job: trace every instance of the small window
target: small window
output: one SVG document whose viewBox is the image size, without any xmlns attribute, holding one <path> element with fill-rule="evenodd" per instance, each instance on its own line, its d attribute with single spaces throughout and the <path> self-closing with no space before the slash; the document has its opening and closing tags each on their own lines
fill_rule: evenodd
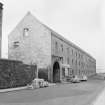
<svg viewBox="0 0 105 105">
<path fill-rule="evenodd" d="M 63 65 L 63 56 L 61 60 L 61 61 Z"/>
<path fill-rule="evenodd" d="M 69 57 L 69 48 L 67 48 L 67 54 Z"/>
<path fill-rule="evenodd" d="M 61 45 L 61 49 L 63 53 L 63 45 Z"/>
<path fill-rule="evenodd" d="M 79 57 L 80 59 L 80 55 L 79 53 Z"/>
<path fill-rule="evenodd" d="M 77 51 L 76 53 L 76 58 L 77 56 Z"/>
<path fill-rule="evenodd" d="M 75 62 L 77 66 L 77 59 Z"/>
<path fill-rule="evenodd" d="M 29 28 L 24 28 L 23 32 L 23 36 L 28 36 L 29 34 Z"/>
<path fill-rule="evenodd" d="M 69 56 L 67 59 L 67 64 L 69 64 Z"/>
<path fill-rule="evenodd" d="M 55 51 L 58 52 L 58 44 L 59 43 L 55 42 Z"/>
<path fill-rule="evenodd" d="M 81 74 L 80 68 L 79 70 L 79 74 Z"/>
<path fill-rule="evenodd" d="M 65 68 L 62 68 L 62 74 L 64 78 L 65 76 Z"/>
<path fill-rule="evenodd" d="M 72 51 L 72 56 L 73 54 L 73 49 Z"/>
<path fill-rule="evenodd" d="M 79 62 L 79 67 L 80 65 L 80 60 Z"/>
<path fill-rule="evenodd" d="M 58 47 L 58 43 L 56 41 L 55 46 L 56 44 L 56 49 Z"/>
<path fill-rule="evenodd" d="M 73 63 L 73 58 L 72 60 L 72 65 Z"/>
<path fill-rule="evenodd" d="M 13 42 L 14 49 L 15 47 L 16 49 L 19 45 L 19 41 L 17 41 Z"/>
</svg>

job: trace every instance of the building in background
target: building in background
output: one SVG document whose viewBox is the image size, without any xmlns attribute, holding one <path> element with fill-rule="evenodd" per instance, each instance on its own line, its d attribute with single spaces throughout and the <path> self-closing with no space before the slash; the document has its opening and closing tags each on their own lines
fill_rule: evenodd
<svg viewBox="0 0 105 105">
<path fill-rule="evenodd" d="M 3 11 L 2 13 L 3 9 L 3 5 L 4 4 L 0 3 L 0 59 L 1 57 L 1 51 L 2 47 L 1 49 L 2 43 L 2 19 Z"/>
<path fill-rule="evenodd" d="M 29 12 L 26 15 L 15 28 L 9 35 L 8 37 L 9 41 L 8 50 L 8 59 L 14 60 L 18 60 L 22 61 L 27 64 L 37 64 L 38 68 L 43 70 L 43 72 L 45 72 L 48 77 L 48 80 L 52 82 L 57 82 L 64 81 L 67 76 L 74 75 L 80 75 L 84 74 L 88 76 L 92 75 L 96 73 L 96 60 L 90 55 L 77 46 L 71 42 L 67 40 L 63 37 L 48 27 L 43 24 L 38 20 Z M 48 70 L 46 73 L 46 69 Z"/>
</svg>

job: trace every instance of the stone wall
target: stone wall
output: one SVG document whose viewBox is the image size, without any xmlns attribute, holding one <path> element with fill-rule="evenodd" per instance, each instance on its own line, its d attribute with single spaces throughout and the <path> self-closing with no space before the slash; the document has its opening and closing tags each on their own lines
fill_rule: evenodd
<svg viewBox="0 0 105 105">
<path fill-rule="evenodd" d="M 78 74 L 76 75 L 86 74 L 88 76 L 92 75 L 96 73 L 96 60 L 91 57 L 86 53 L 80 49 L 76 47 L 75 46 L 75 45 L 69 42 L 59 35 L 56 34 L 58 33 L 52 32 L 51 34 L 52 36 L 51 35 L 52 44 L 51 42 L 52 46 L 52 62 L 54 62 L 53 59 L 54 61 L 54 57 L 58 57 L 62 60 L 60 62 L 64 64 L 69 64 L 71 68 L 71 70 L 73 70 L 74 75 Z"/>
<path fill-rule="evenodd" d="M 26 85 L 31 83 L 32 81 L 36 76 L 36 69 L 37 71 L 36 65 L 28 65 L 24 64 L 20 61 L 9 60 L 5 59 L 0 59 L 0 89 L 11 88 L 23 86 L 27 86 Z"/>
<path fill-rule="evenodd" d="M 10 34 L 8 38 L 9 40 L 8 57 L 9 59 L 22 61 L 27 64 L 37 64 L 38 66 L 38 68 L 45 68 L 49 66 L 50 64 L 51 66 L 51 35 L 50 31 L 39 22 L 35 17 L 30 14 L 32 13 L 28 13 L 16 27 Z M 25 32 L 26 31 L 28 32 Z M 15 44 L 17 45 L 14 45 Z"/>
</svg>

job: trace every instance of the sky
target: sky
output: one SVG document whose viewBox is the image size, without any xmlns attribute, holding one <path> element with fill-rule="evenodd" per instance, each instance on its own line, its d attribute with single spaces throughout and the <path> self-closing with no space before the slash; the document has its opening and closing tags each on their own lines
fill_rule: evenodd
<svg viewBox="0 0 105 105">
<path fill-rule="evenodd" d="M 15 27 L 25 15 L 29 10 L 37 19 L 38 19 L 43 23 L 51 28 L 81 48 L 87 52 L 95 58 L 97 63 L 97 71 L 100 72 L 105 72 L 105 26 L 105 0 L 0 0 L 4 5 L 3 16 L 3 29 L 2 48 L 2 57 L 5 58 L 7 57 L 8 53 L 8 40 L 7 38 L 9 34 Z"/>
</svg>

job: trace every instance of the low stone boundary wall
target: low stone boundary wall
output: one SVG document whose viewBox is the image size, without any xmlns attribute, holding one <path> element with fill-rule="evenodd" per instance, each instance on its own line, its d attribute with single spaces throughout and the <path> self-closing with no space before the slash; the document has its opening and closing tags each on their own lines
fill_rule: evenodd
<svg viewBox="0 0 105 105">
<path fill-rule="evenodd" d="M 20 61 L 11 60 L 5 59 L 0 59 L 0 89 L 12 88 L 17 87 L 25 86 L 30 83 L 31 83 L 34 78 L 36 77 L 36 73 L 37 67 L 36 65 L 28 65 L 24 64 Z"/>
</svg>

